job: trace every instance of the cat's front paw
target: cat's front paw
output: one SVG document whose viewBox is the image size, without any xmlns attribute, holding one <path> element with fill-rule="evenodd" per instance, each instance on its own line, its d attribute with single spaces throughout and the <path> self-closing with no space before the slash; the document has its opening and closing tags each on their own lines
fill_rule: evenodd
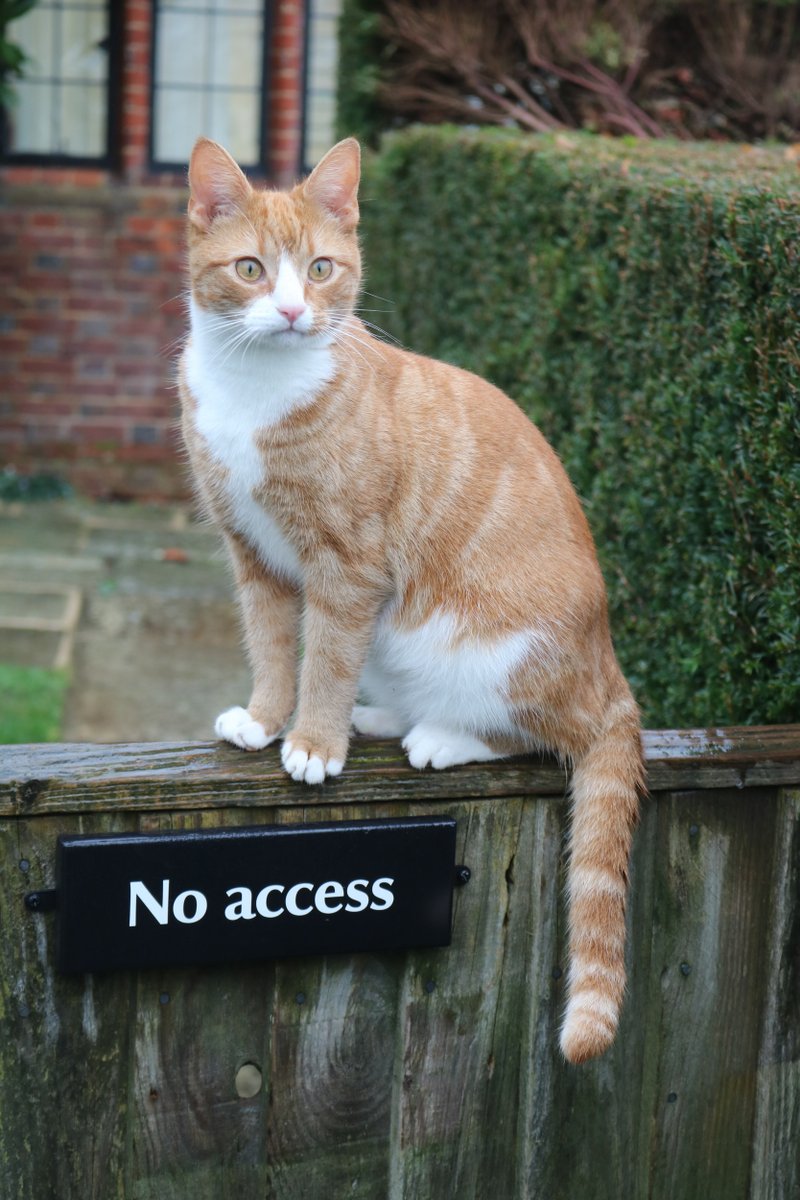
<svg viewBox="0 0 800 1200">
<path fill-rule="evenodd" d="M 217 717 L 214 728 L 218 737 L 248 751 L 256 751 L 265 748 L 279 736 L 279 732 L 268 734 L 261 723 L 253 719 L 247 710 L 238 705 L 225 711 Z"/>
<path fill-rule="evenodd" d="M 283 766 L 293 779 L 310 784 L 320 784 L 329 776 L 338 776 L 343 769 L 345 753 L 337 751 L 299 733 L 291 732 L 286 737 L 283 743 L 281 754 Z"/>
</svg>

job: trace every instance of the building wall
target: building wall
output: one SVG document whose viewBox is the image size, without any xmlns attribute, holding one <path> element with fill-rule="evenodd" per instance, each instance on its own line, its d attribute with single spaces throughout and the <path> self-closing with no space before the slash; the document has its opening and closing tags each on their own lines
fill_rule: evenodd
<svg viewBox="0 0 800 1200">
<path fill-rule="evenodd" d="M 7 165 L 0 167 L 0 467 L 12 465 L 20 472 L 54 472 L 91 495 L 146 498 L 184 495 L 188 483 L 180 459 L 173 367 L 184 329 L 184 221 L 186 194 L 182 173 L 152 173 L 148 163 L 152 5 L 150 0 L 124 0 L 124 60 L 118 173 L 92 168 Z M 270 66 L 268 179 L 281 187 L 293 182 L 301 169 L 306 9 L 303 0 L 276 0 L 273 12 Z"/>
</svg>

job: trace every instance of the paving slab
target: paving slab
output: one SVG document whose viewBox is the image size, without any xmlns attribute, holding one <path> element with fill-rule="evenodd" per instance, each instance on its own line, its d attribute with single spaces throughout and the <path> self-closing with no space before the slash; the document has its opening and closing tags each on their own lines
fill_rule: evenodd
<svg viewBox="0 0 800 1200">
<path fill-rule="evenodd" d="M 76 501 L 0 505 L 0 660 L 23 665 L 62 665 L 71 672 L 62 740 L 95 742 L 206 739 L 212 735 L 214 717 L 222 708 L 248 700 L 250 676 L 241 649 L 237 611 L 227 566 L 216 532 L 198 520 L 188 506 L 97 505 Z"/>
</svg>

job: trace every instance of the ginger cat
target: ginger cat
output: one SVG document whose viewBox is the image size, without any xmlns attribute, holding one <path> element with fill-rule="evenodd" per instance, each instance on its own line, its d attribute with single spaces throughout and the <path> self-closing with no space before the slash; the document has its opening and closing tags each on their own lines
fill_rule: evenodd
<svg viewBox="0 0 800 1200">
<path fill-rule="evenodd" d="M 199 492 L 224 535 L 235 568 L 254 683 L 248 706 L 221 713 L 216 734 L 246 750 L 258 750 L 283 736 L 282 762 L 293 779 L 315 785 L 343 771 L 351 725 L 361 732 L 401 738 L 413 768 L 439 768 L 545 748 L 572 765 L 573 810 L 568 885 L 570 920 L 568 998 L 560 1042 L 567 1060 L 578 1063 L 603 1052 L 614 1039 L 625 982 L 624 951 L 628 856 L 643 778 L 638 711 L 611 647 L 604 587 L 586 520 L 559 460 L 532 423 L 507 396 L 472 374 L 376 341 L 354 314 L 361 279 L 357 223 L 360 149 L 352 138 L 335 145 L 307 179 L 288 193 L 254 189 L 223 147 L 201 138 L 190 163 L 189 242 L 191 330 L 179 367 L 184 434 Z M 301 627 L 305 650 L 298 676 L 298 639 Z"/>
</svg>

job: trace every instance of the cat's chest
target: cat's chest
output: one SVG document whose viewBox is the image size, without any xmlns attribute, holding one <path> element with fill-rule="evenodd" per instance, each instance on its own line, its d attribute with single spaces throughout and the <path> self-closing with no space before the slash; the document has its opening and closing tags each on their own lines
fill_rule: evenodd
<svg viewBox="0 0 800 1200">
<path fill-rule="evenodd" d="M 218 478 L 217 488 L 221 495 L 229 523 L 257 552 L 264 563 L 280 574 L 299 584 L 303 582 L 303 570 L 298 554 L 262 500 L 266 469 L 264 458 L 256 443 L 257 427 L 247 427 L 243 421 L 221 426 L 215 422 L 198 420 L 198 426 L 213 462 L 226 469 Z"/>
<path fill-rule="evenodd" d="M 189 350 L 186 359 L 187 382 L 195 400 L 194 422 L 212 466 L 223 469 L 215 473 L 213 489 L 226 512 L 227 523 L 255 549 L 266 565 L 300 585 L 303 581 L 302 565 L 296 550 L 264 503 L 264 486 L 268 478 L 269 464 L 258 442 L 260 432 L 274 424 L 295 407 L 309 403 L 326 381 L 325 362 L 318 364 L 315 378 L 313 372 L 260 374 L 251 379 L 230 373 L 222 379 Z"/>
</svg>

